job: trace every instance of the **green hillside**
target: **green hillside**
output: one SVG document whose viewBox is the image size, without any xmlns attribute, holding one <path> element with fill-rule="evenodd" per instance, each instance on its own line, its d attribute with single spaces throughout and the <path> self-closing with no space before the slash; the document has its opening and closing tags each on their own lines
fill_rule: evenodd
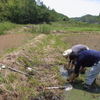
<svg viewBox="0 0 100 100">
<path fill-rule="evenodd" d="M 98 23 L 96 24 L 100 23 L 100 16 L 98 15 L 99 16 L 95 16 L 89 14 L 85 15 L 81 17 L 70 18 L 77 22 L 82 22 L 90 24 Z"/>
</svg>

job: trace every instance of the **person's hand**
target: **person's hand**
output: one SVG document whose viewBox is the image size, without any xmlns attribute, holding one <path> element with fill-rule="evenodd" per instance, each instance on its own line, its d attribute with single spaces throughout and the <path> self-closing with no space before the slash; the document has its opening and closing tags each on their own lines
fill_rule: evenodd
<svg viewBox="0 0 100 100">
<path fill-rule="evenodd" d="M 64 65 L 64 69 L 67 70 L 67 68 L 68 70 L 67 65 Z"/>
<path fill-rule="evenodd" d="M 69 69 L 68 72 L 71 73 L 72 71 L 72 69 Z"/>
<path fill-rule="evenodd" d="M 69 73 L 70 69 L 70 68 L 66 68 L 66 69 Z"/>
<path fill-rule="evenodd" d="M 70 69 L 68 70 L 67 70 L 69 74 L 72 74 L 74 72 L 72 71 L 74 70 Z"/>
<path fill-rule="evenodd" d="M 68 80 L 67 79 L 68 83 L 73 83 L 73 80 Z"/>
<path fill-rule="evenodd" d="M 79 77 L 79 73 L 78 75 L 77 73 L 76 78 Z"/>
</svg>

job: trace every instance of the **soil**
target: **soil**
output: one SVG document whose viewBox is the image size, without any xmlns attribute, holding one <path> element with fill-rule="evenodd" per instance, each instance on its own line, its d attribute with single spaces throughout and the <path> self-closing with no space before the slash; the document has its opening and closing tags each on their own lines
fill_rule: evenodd
<svg viewBox="0 0 100 100">
<path fill-rule="evenodd" d="M 25 41 L 25 40 L 29 39 L 29 37 L 33 36 L 30 34 L 7 34 L 5 35 L 0 35 L 0 54 L 1 54 L 6 50 L 10 49 L 11 48 L 16 48 L 22 45 Z"/>
</svg>

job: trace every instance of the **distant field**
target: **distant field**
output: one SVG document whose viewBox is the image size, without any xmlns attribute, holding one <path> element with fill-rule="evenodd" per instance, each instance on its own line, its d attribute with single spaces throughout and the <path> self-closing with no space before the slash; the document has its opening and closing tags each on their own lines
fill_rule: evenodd
<svg viewBox="0 0 100 100">
<path fill-rule="evenodd" d="M 16 48 L 20 46 L 24 43 L 26 42 L 24 41 L 26 41 L 33 35 L 29 34 L 8 34 L 4 35 L 0 35 L 0 54 L 4 52 L 4 51 L 12 48 Z"/>
<path fill-rule="evenodd" d="M 87 33 L 83 34 L 72 34 L 68 35 L 62 39 L 65 41 L 66 41 L 66 43 L 70 46 L 68 47 L 72 47 L 74 45 L 78 44 L 82 44 L 86 45 L 91 49 L 99 50 L 100 52 L 100 43 L 99 45 L 100 41 L 99 43 L 100 39 L 100 35 L 98 34 L 92 34 Z"/>
</svg>

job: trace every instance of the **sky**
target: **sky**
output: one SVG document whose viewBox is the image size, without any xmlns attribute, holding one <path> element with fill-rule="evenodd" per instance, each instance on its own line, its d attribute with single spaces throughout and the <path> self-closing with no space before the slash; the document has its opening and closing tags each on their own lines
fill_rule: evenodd
<svg viewBox="0 0 100 100">
<path fill-rule="evenodd" d="M 100 0 L 41 0 L 39 1 L 43 2 L 44 5 L 46 5 L 46 7 L 50 7 L 50 9 L 53 9 L 57 12 L 65 15 L 69 17 L 69 18 L 76 17 L 81 17 L 88 14 L 95 16 L 98 16 L 100 12 Z"/>
</svg>

